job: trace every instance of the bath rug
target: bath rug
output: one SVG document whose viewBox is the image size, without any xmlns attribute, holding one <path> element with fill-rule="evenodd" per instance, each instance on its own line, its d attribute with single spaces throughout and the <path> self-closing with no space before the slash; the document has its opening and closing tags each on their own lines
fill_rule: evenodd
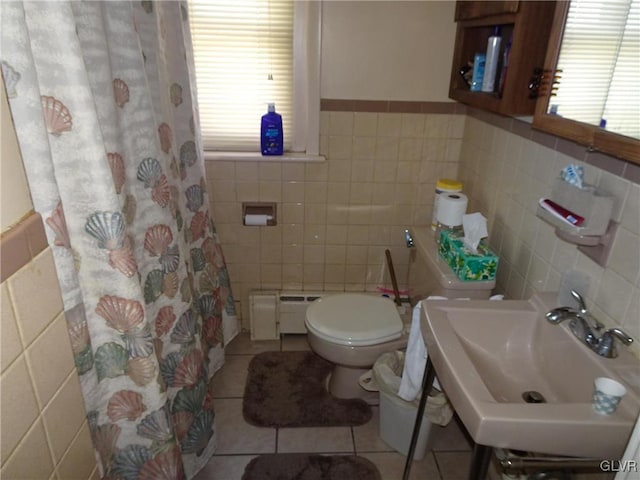
<svg viewBox="0 0 640 480">
<path fill-rule="evenodd" d="M 369 422 L 372 414 L 371 408 L 363 399 L 341 399 L 333 397 L 325 388 L 325 381 L 334 366 L 311 351 L 292 351 L 290 352 L 265 352 L 257 355 L 250 361 L 243 401 L 243 414 L 246 421 L 253 425 L 263 427 L 301 427 L 356 426 Z"/>
<path fill-rule="evenodd" d="M 262 455 L 253 459 L 246 467 L 242 480 L 381 480 L 381 476 L 375 465 L 367 459 L 358 456 L 336 455 L 281 454 L 272 454 L 268 455 Z"/>
</svg>

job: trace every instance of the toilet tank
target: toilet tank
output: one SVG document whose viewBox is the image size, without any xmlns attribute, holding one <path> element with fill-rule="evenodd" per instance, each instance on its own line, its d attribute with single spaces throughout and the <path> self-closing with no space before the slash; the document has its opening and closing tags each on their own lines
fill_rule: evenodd
<svg viewBox="0 0 640 480">
<path fill-rule="evenodd" d="M 437 245 L 433 231 L 428 227 L 414 227 L 411 232 L 415 245 L 410 254 L 409 279 L 409 293 L 412 304 L 431 295 L 443 296 L 451 299 L 456 298 L 487 299 L 491 296 L 492 291 L 495 287 L 495 280 L 487 281 L 461 281 L 444 261 L 440 257 L 437 250 Z"/>
</svg>

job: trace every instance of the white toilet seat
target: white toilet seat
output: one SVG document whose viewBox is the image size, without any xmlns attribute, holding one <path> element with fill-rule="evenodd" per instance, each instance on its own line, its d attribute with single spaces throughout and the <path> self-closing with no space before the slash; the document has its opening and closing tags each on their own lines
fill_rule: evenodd
<svg viewBox="0 0 640 480">
<path fill-rule="evenodd" d="M 321 339 L 335 344 L 353 346 L 364 346 L 380 344 L 399 338 L 402 334 L 403 324 L 394 303 L 388 298 L 370 295 L 345 293 L 322 297 L 311 304 L 307 309 L 305 322 L 306 328 Z"/>
</svg>

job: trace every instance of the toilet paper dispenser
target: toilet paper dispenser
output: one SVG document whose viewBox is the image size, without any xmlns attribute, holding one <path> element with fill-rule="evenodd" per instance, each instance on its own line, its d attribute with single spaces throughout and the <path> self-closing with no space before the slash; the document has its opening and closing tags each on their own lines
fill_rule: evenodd
<svg viewBox="0 0 640 480">
<path fill-rule="evenodd" d="M 248 226 L 277 226 L 277 204 L 273 202 L 243 202 L 242 207 L 242 213 L 243 225 Z"/>
</svg>

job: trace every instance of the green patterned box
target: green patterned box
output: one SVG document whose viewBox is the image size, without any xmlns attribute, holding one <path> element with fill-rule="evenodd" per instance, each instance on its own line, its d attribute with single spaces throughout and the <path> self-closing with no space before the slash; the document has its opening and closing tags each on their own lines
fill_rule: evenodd
<svg viewBox="0 0 640 480">
<path fill-rule="evenodd" d="M 440 234 L 440 238 L 438 250 L 440 255 L 456 274 L 458 278 L 464 281 L 470 281 L 491 280 L 495 279 L 499 259 L 486 245 L 482 239 L 478 247 L 478 254 L 473 254 L 463 243 L 462 237 L 464 236 L 462 231 L 454 231 L 442 230 Z"/>
</svg>

